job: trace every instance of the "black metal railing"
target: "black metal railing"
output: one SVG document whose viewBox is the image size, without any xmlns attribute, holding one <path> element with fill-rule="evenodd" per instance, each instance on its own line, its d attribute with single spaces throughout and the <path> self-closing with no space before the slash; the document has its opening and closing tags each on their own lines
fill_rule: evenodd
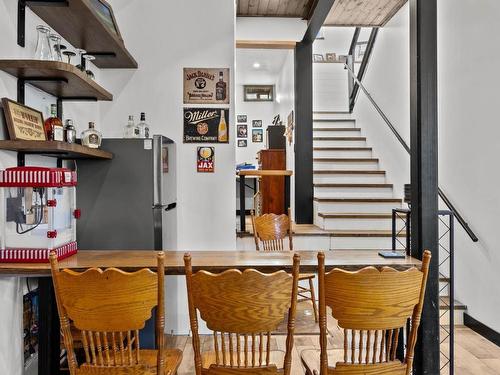
<svg viewBox="0 0 500 375">
<path fill-rule="evenodd" d="M 449 210 L 439 210 L 438 214 L 440 226 L 439 231 L 439 272 L 440 316 L 440 325 L 441 329 L 440 342 L 440 350 L 442 360 L 440 364 L 440 373 L 443 374 L 447 369 L 449 375 L 454 375 L 454 314 L 455 310 L 454 287 L 454 257 L 455 253 L 454 248 L 454 213 Z M 392 251 L 404 249 L 407 255 L 412 256 L 411 247 L 411 209 L 392 209 Z M 447 289 L 447 296 L 440 295 Z M 406 237 L 403 242 L 400 237 Z M 448 315 L 448 319 L 446 323 L 446 315 Z M 398 222 L 403 224 L 398 226 Z"/>
<path fill-rule="evenodd" d="M 345 67 L 348 71 L 350 75 L 365 94 L 371 103 L 387 125 L 390 129 L 396 138 L 403 147 L 407 152 L 408 154 L 412 154 L 410 148 L 389 119 L 378 105 L 362 83 L 358 76 L 354 72 L 351 67 L 347 64 L 345 64 Z M 478 242 L 478 238 L 469 225 L 463 217 L 458 210 L 452 203 L 440 187 L 438 187 L 438 192 L 440 197 L 466 232 L 469 236 L 473 242 Z"/>
</svg>

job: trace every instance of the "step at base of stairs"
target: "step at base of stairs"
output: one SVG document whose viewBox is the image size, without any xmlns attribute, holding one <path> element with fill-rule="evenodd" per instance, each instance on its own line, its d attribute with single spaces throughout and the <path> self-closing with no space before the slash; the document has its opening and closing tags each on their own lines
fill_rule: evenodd
<svg viewBox="0 0 500 375">
<path fill-rule="evenodd" d="M 314 205 L 315 215 L 321 212 L 350 213 L 392 213 L 392 208 L 400 208 L 402 204 L 401 200 L 389 198 L 369 199 L 371 198 L 355 199 L 348 198 L 332 199 L 324 199 L 314 198 Z"/>
<path fill-rule="evenodd" d="M 333 197 L 338 198 L 351 198 L 364 197 L 369 198 L 374 196 L 386 198 L 390 198 L 393 197 L 393 184 L 340 184 L 318 183 L 313 184 L 314 190 L 314 198 L 329 198 Z"/>
<path fill-rule="evenodd" d="M 363 230 L 391 230 L 392 226 L 392 218 L 391 214 L 381 214 L 377 213 L 373 214 L 354 214 L 350 213 L 344 214 L 340 214 L 318 213 L 317 224 L 320 228 L 327 230 L 354 230 L 358 229 Z"/>
<path fill-rule="evenodd" d="M 450 325 L 449 297 L 445 296 L 440 296 L 440 325 Z M 467 310 L 467 306 L 455 300 L 454 321 L 454 325 L 463 325 L 464 320 L 463 315 Z"/>
<path fill-rule="evenodd" d="M 386 175 L 384 171 L 372 170 L 363 170 L 365 171 L 357 170 L 313 170 L 313 179 L 314 183 L 386 183 Z"/>
</svg>

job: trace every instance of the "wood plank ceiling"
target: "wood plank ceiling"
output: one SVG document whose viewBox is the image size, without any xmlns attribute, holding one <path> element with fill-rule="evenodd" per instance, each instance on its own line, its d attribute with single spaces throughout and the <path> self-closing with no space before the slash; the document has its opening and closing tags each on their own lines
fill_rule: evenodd
<svg viewBox="0 0 500 375">
<path fill-rule="evenodd" d="M 314 0 L 237 0 L 237 16 L 242 17 L 292 17 L 308 19 L 310 15 L 313 5 L 317 2 Z"/>
<path fill-rule="evenodd" d="M 325 21 L 324 26 L 353 26 L 380 27 L 385 25 L 408 0 L 336 0 Z"/>
</svg>

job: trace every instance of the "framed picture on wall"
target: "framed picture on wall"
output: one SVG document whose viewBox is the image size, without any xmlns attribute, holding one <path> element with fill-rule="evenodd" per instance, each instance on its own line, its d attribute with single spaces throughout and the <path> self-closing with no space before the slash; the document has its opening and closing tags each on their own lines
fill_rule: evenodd
<svg viewBox="0 0 500 375">
<path fill-rule="evenodd" d="M 237 122 L 240 123 L 247 123 L 247 115 L 237 115 Z"/>
<path fill-rule="evenodd" d="M 257 143 L 262 143 L 263 141 L 263 129 L 252 129 L 252 142 Z"/>
<path fill-rule="evenodd" d="M 237 125 L 237 138 L 247 138 L 248 134 L 247 127 L 247 125 L 243 125 L 239 124 L 241 125 Z"/>
<path fill-rule="evenodd" d="M 240 140 L 242 139 L 238 140 L 238 147 L 247 147 L 247 142 L 246 138 L 245 140 Z"/>
<path fill-rule="evenodd" d="M 252 127 L 257 128 L 263 127 L 262 126 L 262 120 L 253 120 L 252 123 Z"/>
<path fill-rule="evenodd" d="M 44 128 L 44 123 L 43 116 L 41 112 L 16 102 L 7 98 L 2 98 L 1 102 L 9 135 L 11 140 L 21 140 L 46 141 L 46 134 Z"/>
</svg>

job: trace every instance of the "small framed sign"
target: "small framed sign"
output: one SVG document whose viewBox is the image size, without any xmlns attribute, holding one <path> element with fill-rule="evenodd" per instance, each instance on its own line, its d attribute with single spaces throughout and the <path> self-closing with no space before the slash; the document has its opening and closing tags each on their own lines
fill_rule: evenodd
<svg viewBox="0 0 500 375">
<path fill-rule="evenodd" d="M 239 124 L 241 125 L 237 125 L 237 138 L 247 138 L 248 132 L 247 125 L 245 125 Z"/>
<path fill-rule="evenodd" d="M 237 115 L 237 122 L 240 123 L 247 123 L 247 115 Z"/>
<path fill-rule="evenodd" d="M 183 72 L 184 90 L 184 104 L 229 104 L 229 89 L 230 85 L 229 78 L 229 68 L 184 68 Z"/>
<path fill-rule="evenodd" d="M 229 122 L 225 122 L 230 120 L 229 109 L 221 108 L 184 108 L 183 111 L 184 116 L 183 143 L 229 143 Z"/>
<path fill-rule="evenodd" d="M 238 147 L 247 147 L 247 140 L 245 139 L 239 139 L 237 142 Z"/>
<path fill-rule="evenodd" d="M 44 126 L 43 116 L 41 112 L 29 107 L 25 106 L 7 98 L 2 98 L 2 103 L 9 135 L 11 140 L 23 140 L 46 141 L 46 136 Z"/>
<path fill-rule="evenodd" d="M 262 143 L 263 141 L 263 129 L 252 129 L 252 142 L 255 143 Z"/>
<path fill-rule="evenodd" d="M 215 169 L 215 147 L 197 147 L 197 172 L 202 173 L 213 173 Z"/>
</svg>

